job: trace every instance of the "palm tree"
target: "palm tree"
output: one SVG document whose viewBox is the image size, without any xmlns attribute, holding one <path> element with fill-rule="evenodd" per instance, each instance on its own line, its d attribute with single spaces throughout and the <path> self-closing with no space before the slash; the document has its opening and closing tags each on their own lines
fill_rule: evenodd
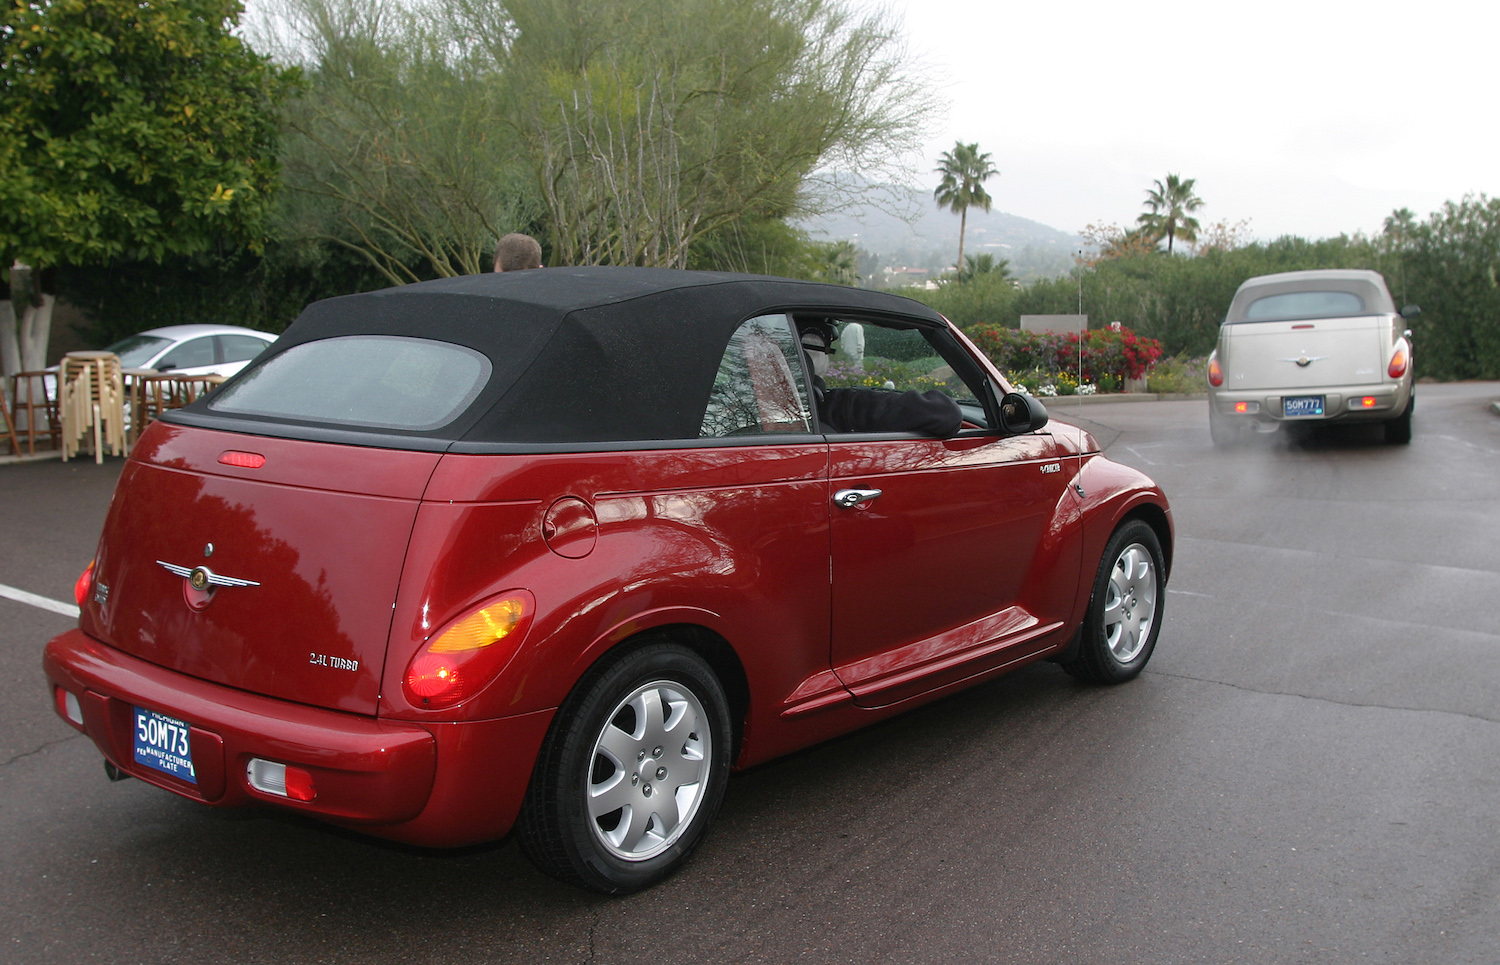
<svg viewBox="0 0 1500 965">
<path fill-rule="evenodd" d="M 1180 179 L 1178 175 L 1168 174 L 1165 182 L 1156 179 L 1154 189 L 1147 191 L 1148 198 L 1144 205 L 1150 210 L 1138 217 L 1138 224 L 1153 233 L 1159 241 L 1163 236 L 1168 242 L 1168 254 L 1172 253 L 1175 238 L 1179 237 L 1190 243 L 1196 240 L 1199 222 L 1188 214 L 1201 208 L 1204 202 L 1193 193 L 1195 179 Z"/>
<path fill-rule="evenodd" d="M 992 198 L 983 188 L 983 181 L 1000 173 L 990 162 L 991 154 L 979 152 L 979 145 L 956 142 L 954 149 L 943 154 L 936 172 L 942 175 L 940 183 L 933 193 L 937 204 L 961 215 L 960 243 L 957 264 L 961 271 L 964 261 L 963 253 L 967 211 L 969 207 L 976 206 L 987 212 L 991 210 Z"/>
<path fill-rule="evenodd" d="M 982 275 L 996 275 L 1002 279 L 1008 279 L 1010 275 L 1008 259 L 996 259 L 992 253 L 982 253 L 976 256 L 972 255 L 967 256 L 963 268 L 959 270 L 958 279 L 961 283 L 970 282 L 976 277 Z"/>
</svg>

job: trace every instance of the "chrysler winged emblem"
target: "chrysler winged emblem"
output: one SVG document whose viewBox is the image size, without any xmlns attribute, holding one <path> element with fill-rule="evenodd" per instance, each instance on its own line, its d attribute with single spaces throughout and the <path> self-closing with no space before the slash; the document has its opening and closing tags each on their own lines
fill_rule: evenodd
<svg viewBox="0 0 1500 965">
<path fill-rule="evenodd" d="M 184 599 L 189 608 L 196 611 L 204 609 L 211 603 L 217 589 L 221 587 L 239 587 L 260 586 L 258 582 L 217 574 L 204 565 L 191 568 L 163 561 L 157 560 L 157 564 L 172 573 L 183 578 L 183 593 Z"/>
<path fill-rule="evenodd" d="M 1294 363 L 1300 367 L 1305 368 L 1315 361 L 1326 360 L 1328 356 L 1315 356 L 1311 357 L 1304 355 L 1294 358 L 1286 358 L 1278 359 L 1281 361 Z"/>
<path fill-rule="evenodd" d="M 176 575 L 183 577 L 197 590 L 205 590 L 212 586 L 234 587 L 259 586 L 259 582 L 224 576 L 214 573 L 205 566 L 190 568 L 158 560 L 159 565 Z"/>
</svg>

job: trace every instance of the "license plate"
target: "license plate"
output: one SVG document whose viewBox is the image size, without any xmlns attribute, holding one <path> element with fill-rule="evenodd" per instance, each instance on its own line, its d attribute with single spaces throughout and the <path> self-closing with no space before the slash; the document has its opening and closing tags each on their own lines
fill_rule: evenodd
<svg viewBox="0 0 1500 965">
<path fill-rule="evenodd" d="M 184 722 L 156 712 L 137 707 L 134 710 L 135 727 L 134 736 L 134 758 L 136 762 L 189 782 L 196 783 L 189 741 L 189 725 Z"/>
<path fill-rule="evenodd" d="M 1283 401 L 1284 410 L 1283 415 L 1287 418 L 1313 416 L 1322 416 L 1324 412 L 1324 396 L 1301 396 L 1299 397 L 1285 397 Z"/>
</svg>

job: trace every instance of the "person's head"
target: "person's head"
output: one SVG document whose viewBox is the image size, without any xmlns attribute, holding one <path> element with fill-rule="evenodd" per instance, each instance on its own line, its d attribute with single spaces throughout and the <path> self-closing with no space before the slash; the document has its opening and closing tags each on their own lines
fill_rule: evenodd
<svg viewBox="0 0 1500 965">
<path fill-rule="evenodd" d="M 520 233 L 512 233 L 500 238 L 497 244 L 494 269 L 496 272 L 515 271 L 542 267 L 540 244 L 531 236 Z"/>
<path fill-rule="evenodd" d="M 802 346 L 809 359 L 815 376 L 821 378 L 825 376 L 828 370 L 831 357 L 835 352 L 834 343 L 837 339 L 837 333 L 833 326 L 824 320 L 799 322 L 799 333 Z"/>
</svg>

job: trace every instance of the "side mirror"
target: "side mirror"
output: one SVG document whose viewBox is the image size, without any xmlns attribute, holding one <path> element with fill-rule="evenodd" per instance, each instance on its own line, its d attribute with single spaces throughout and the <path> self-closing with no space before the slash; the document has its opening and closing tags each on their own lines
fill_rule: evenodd
<svg viewBox="0 0 1500 965">
<path fill-rule="evenodd" d="M 1419 315 L 1421 311 L 1419 306 L 1414 304 L 1403 307 L 1400 311 L 1400 315 L 1406 319 L 1410 319 Z"/>
<path fill-rule="evenodd" d="M 1009 434 L 1020 434 L 1032 432 L 1045 426 L 1049 418 L 1045 408 L 1038 399 L 1018 393 L 1012 392 L 1006 394 L 1000 401 L 1000 416 L 1002 429 Z"/>
</svg>

